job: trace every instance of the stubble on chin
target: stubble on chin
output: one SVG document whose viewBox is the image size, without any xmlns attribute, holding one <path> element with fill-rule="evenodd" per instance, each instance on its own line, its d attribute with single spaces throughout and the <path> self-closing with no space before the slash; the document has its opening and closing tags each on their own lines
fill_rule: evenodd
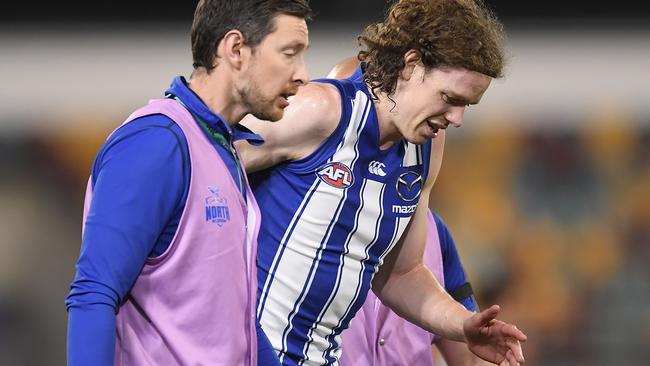
<svg viewBox="0 0 650 366">
<path fill-rule="evenodd" d="M 237 89 L 238 100 L 248 113 L 261 120 L 276 121 L 280 119 L 283 115 L 283 111 L 281 110 L 277 111 L 273 100 L 266 100 L 257 92 L 259 89 L 254 83 L 249 83 Z"/>
<path fill-rule="evenodd" d="M 284 111 L 275 107 L 273 101 L 258 100 L 260 101 L 251 103 L 250 112 L 252 115 L 259 119 L 273 122 L 277 121 L 281 119 Z"/>
</svg>

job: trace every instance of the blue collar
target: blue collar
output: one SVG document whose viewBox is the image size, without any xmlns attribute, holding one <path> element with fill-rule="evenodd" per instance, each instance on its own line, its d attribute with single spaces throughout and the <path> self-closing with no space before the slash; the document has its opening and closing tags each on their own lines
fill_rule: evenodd
<svg viewBox="0 0 650 366">
<path fill-rule="evenodd" d="M 183 76 L 176 76 L 165 93 L 166 97 L 174 96 L 180 99 L 187 108 L 196 116 L 205 122 L 209 127 L 229 140 L 235 141 L 243 139 L 256 146 L 263 144 L 264 140 L 261 137 L 242 125 L 238 124 L 231 128 L 225 121 L 224 118 L 210 110 L 200 98 L 188 87 L 187 82 Z"/>
</svg>

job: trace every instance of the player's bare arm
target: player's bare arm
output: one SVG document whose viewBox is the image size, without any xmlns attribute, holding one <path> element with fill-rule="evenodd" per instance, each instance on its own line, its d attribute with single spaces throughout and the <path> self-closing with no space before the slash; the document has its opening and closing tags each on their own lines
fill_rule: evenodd
<svg viewBox="0 0 650 366">
<path fill-rule="evenodd" d="M 449 366 L 485 366 L 493 364 L 480 358 L 479 358 L 468 350 L 467 346 L 463 343 L 442 338 L 432 347 L 437 347 L 437 349 L 444 359 L 446 364 Z"/>
<path fill-rule="evenodd" d="M 337 127 L 341 114 L 341 108 L 340 95 L 335 87 L 329 84 L 312 82 L 300 88 L 298 93 L 291 100 L 282 119 L 272 123 L 260 120 L 251 115 L 247 115 L 240 123 L 258 134 L 266 141 L 262 146 L 253 146 L 243 141 L 236 143 L 247 172 L 253 172 L 271 167 L 285 161 L 299 160 L 306 157 L 318 148 L 323 142 Z"/>
<path fill-rule="evenodd" d="M 447 338 L 461 341 L 465 340 L 462 328 L 462 321 L 472 313 L 459 306 L 453 306 L 447 303 L 456 303 L 446 292 L 427 268 L 423 265 L 423 258 L 427 228 L 427 204 L 430 192 L 440 167 L 444 148 L 444 131 L 438 137 L 432 141 L 432 147 L 430 165 L 430 173 L 423 188 L 419 201 L 425 204 L 419 204 L 410 223 L 402 237 L 388 255 L 373 281 L 373 290 L 382 301 L 399 315 L 427 330 Z M 456 310 L 455 314 L 445 314 L 443 319 L 438 308 Z M 434 308 L 439 311 L 433 311 L 425 310 Z M 454 315 L 454 319 L 448 319 L 450 315 Z M 445 317 L 448 321 L 442 322 Z"/>
<path fill-rule="evenodd" d="M 346 78 L 352 75 L 359 64 L 359 59 L 355 56 L 344 59 L 333 67 L 328 74 L 326 78 L 342 79 Z"/>
<path fill-rule="evenodd" d="M 520 342 L 526 340 L 526 336 L 514 326 L 495 319 L 500 309 L 495 305 L 477 314 L 470 312 L 450 297 L 423 263 L 422 259 L 425 245 L 427 204 L 418 205 L 411 222 L 400 240 L 388 256 L 373 281 L 373 289 L 382 302 L 388 306 L 399 315 L 425 329 L 451 340 L 466 342 L 472 352 L 483 359 L 502 365 L 517 365 L 524 360 Z M 443 144 L 433 139 L 430 165 L 431 173 L 424 185 L 419 201 L 427 203 L 441 163 Z"/>
</svg>

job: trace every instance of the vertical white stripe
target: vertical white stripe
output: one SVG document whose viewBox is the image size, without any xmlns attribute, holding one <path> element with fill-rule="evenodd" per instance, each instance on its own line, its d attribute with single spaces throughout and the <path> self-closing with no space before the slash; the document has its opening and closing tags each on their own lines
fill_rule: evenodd
<svg viewBox="0 0 650 366">
<path fill-rule="evenodd" d="M 301 304 L 300 294 L 306 284 L 310 285 L 309 271 L 316 256 L 321 243 L 328 233 L 331 221 L 337 218 L 330 216 L 337 214 L 337 208 L 344 197 L 345 190 L 333 187 L 326 184 L 320 184 L 310 200 L 301 204 L 304 208 L 304 212 L 298 217 L 300 210 L 296 214 L 293 221 L 297 220 L 293 232 L 289 232 L 293 225 L 289 226 L 283 237 L 283 243 L 287 244 L 281 257 L 279 255 L 280 247 L 273 262 L 278 264 L 272 281 L 267 280 L 262 296 L 266 296 L 266 302 L 264 308 L 260 312 L 260 321 L 274 348 L 279 351 L 286 350 L 286 342 L 282 339 L 284 332 L 288 325 L 288 317 L 296 303 Z M 352 169 L 357 155 L 356 149 L 360 124 L 364 124 L 371 106 L 365 94 L 361 92 L 356 94 L 358 100 L 352 113 L 352 117 L 345 133 L 344 143 L 335 153 L 330 161 L 343 163 Z"/>
<path fill-rule="evenodd" d="M 381 263 L 383 263 L 383 260 L 387 254 L 388 253 L 392 250 L 398 241 L 402 236 L 411 219 L 411 217 L 396 217 L 397 225 L 396 235 L 391 242 L 387 250 L 383 255 L 381 259 Z"/>
<path fill-rule="evenodd" d="M 410 143 L 406 143 L 406 149 L 404 157 L 402 166 L 405 167 L 415 166 L 419 164 L 418 163 L 417 145 Z"/>
<path fill-rule="evenodd" d="M 321 355 L 330 346 L 325 337 L 332 333 L 332 329 L 338 325 L 341 318 L 346 315 L 349 306 L 358 296 L 360 274 L 363 270 L 363 260 L 367 259 L 366 247 L 376 241 L 378 234 L 378 221 L 382 213 L 382 204 L 381 195 L 383 184 L 372 180 L 365 180 L 366 185 L 362 197 L 362 205 L 357 217 L 356 232 L 352 232 L 347 247 L 349 252 L 346 256 L 339 281 L 342 284 L 335 295 L 336 299 L 325 312 L 320 323 L 315 328 L 312 335 L 314 340 L 307 351 L 307 359 L 318 362 L 325 362 Z"/>
<path fill-rule="evenodd" d="M 309 347 L 312 347 L 312 342 L 314 341 L 313 334 L 313 328 L 307 333 L 308 341 L 304 345 L 302 352 L 307 357 L 298 365 L 322 364 L 326 362 L 325 358 L 321 358 L 318 354 L 314 355 L 309 355 Z M 341 268 L 339 267 L 336 278 L 334 288 L 327 300 L 326 304 L 331 302 L 333 297 L 337 294 L 336 287 L 338 285 L 340 285 Z M 349 234 L 346 240 L 346 244 L 348 243 L 350 238 L 352 234 L 356 231 L 358 222 L 357 219 L 359 215 L 362 205 L 360 204 L 357 210 L 354 215 L 355 225 L 352 230 Z M 317 319 L 321 319 L 327 307 L 324 307 L 317 316 Z M 361 191 L 362 193 L 364 191 L 366 184 L 367 180 L 364 180 L 362 184 Z"/>
<path fill-rule="evenodd" d="M 320 263 L 322 256 L 322 250 L 318 250 L 329 241 L 332 231 L 334 225 L 330 224 L 324 237 L 318 242 L 312 242 L 308 249 L 314 251 L 311 258 L 300 258 L 298 260 L 303 259 L 307 259 L 305 265 L 309 267 L 311 273 L 307 272 L 308 277 L 306 279 L 304 287 L 304 292 L 299 297 L 295 303 L 296 308 L 293 314 L 288 319 L 289 327 L 283 331 L 282 348 L 283 353 L 288 349 L 288 339 L 286 335 L 292 330 L 292 322 L 296 315 L 300 312 L 300 308 L 307 297 L 310 289 L 318 270 L 318 265 L 314 265 L 312 258 L 316 258 L 316 263 Z M 341 199 L 337 206 L 332 208 L 336 212 L 332 222 L 337 222 L 342 209 Z M 292 238 L 299 242 L 300 240 L 300 236 L 295 234 Z M 281 362 L 285 355 L 285 354 L 281 354 Z M 291 261 L 291 255 L 286 259 Z M 346 195 L 344 194 L 343 200 L 345 200 Z M 299 262 L 294 259 L 294 263 Z M 332 187 L 327 188 L 336 189 Z"/>
<path fill-rule="evenodd" d="M 307 192 L 304 199 L 301 203 L 298 209 L 292 218 L 287 229 L 284 234 L 278 247 L 270 268 L 271 272 L 267 277 L 262 292 L 258 306 L 257 312 L 257 316 L 260 317 L 260 313 L 262 310 L 262 306 L 268 294 L 267 290 L 269 285 L 272 281 L 274 277 L 276 271 L 273 271 L 276 267 L 277 262 L 284 246 L 283 244 L 286 240 L 289 234 L 291 229 L 296 221 L 300 215 L 304 206 L 308 201 L 312 191 L 317 188 L 320 180 L 317 177 L 314 182 L 310 188 Z"/>
<path fill-rule="evenodd" d="M 397 217 L 395 220 L 395 228 L 393 236 L 389 245 L 386 249 L 381 255 L 379 259 L 378 267 L 374 269 L 376 274 L 378 268 L 382 265 L 387 254 L 394 248 L 398 241 L 401 237 L 409 223 L 411 217 Z"/>
</svg>

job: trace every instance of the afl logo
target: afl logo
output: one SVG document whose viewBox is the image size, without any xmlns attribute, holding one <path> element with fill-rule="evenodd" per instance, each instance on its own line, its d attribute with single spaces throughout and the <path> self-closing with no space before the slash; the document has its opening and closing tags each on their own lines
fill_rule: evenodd
<svg viewBox="0 0 650 366">
<path fill-rule="evenodd" d="M 317 172 L 317 174 L 322 181 L 333 187 L 343 189 L 347 188 L 351 186 L 353 182 L 353 175 L 351 170 L 345 165 L 341 163 L 337 162 L 332 162 L 319 169 Z"/>
<path fill-rule="evenodd" d="M 407 202 L 411 202 L 417 199 L 421 193 L 422 185 L 422 179 L 421 175 L 413 171 L 409 171 L 400 175 L 398 179 L 397 178 L 396 188 L 398 196 L 403 200 Z"/>
</svg>

